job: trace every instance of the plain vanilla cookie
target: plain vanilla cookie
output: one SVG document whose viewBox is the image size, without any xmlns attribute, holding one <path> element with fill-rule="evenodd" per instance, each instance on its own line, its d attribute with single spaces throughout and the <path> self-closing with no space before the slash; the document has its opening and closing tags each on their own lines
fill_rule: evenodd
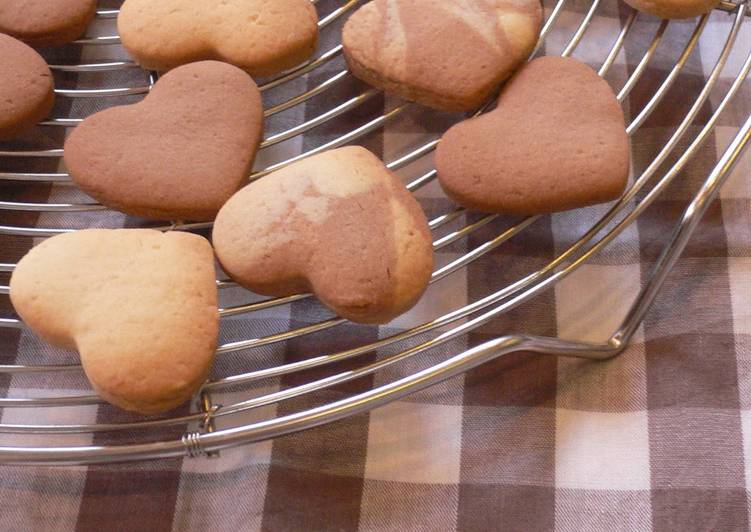
<svg viewBox="0 0 751 532">
<path fill-rule="evenodd" d="M 505 86 L 493 111 L 459 123 L 448 130 L 437 147 L 436 166 L 440 183 L 447 195 L 462 205 L 473 210 L 525 215 L 561 211 L 616 199 L 622 194 L 629 174 L 629 143 L 622 110 L 610 86 L 588 66 L 574 59 L 550 56 L 536 59 L 520 70 Z"/>
<path fill-rule="evenodd" d="M 126 0 L 121 7 L 117 23 L 123 46 L 143 68 L 162 71 L 190 62 L 207 59 L 221 60 L 235 65 L 255 76 L 271 75 L 300 64 L 311 56 L 315 49 L 318 37 L 317 12 L 309 0 Z"/>
<path fill-rule="evenodd" d="M 13 305 L 26 324 L 54 345 L 79 351 L 84 370 L 93 387 L 103 399 L 122 408 L 149 414 L 169 410 L 189 399 L 206 379 L 214 357 L 218 332 L 217 292 L 212 249 L 207 240 L 197 235 L 176 232 L 168 233 L 142 229 L 103 230 L 91 229 L 55 236 L 36 246 L 19 262 L 11 278 L 10 293 Z"/>
<path fill-rule="evenodd" d="M 241 285 L 261 294 L 283 296 L 313 291 L 321 301 L 343 317 L 362 323 L 385 323 L 412 307 L 426 289 L 432 270 L 432 252 L 431 237 L 425 215 L 417 202 L 401 183 L 371 152 L 359 147 L 346 147 L 313 156 L 285 167 L 245 187 L 232 197 L 218 214 L 213 231 L 213 242 L 217 256 L 226 272 Z"/>
<path fill-rule="evenodd" d="M 247 179 L 262 135 L 263 111 L 259 90 L 249 75 L 237 67 L 216 61 L 204 61 L 183 66 L 164 75 L 141 103 L 110 108 L 86 118 L 69 136 L 64 146 L 64 160 L 74 182 L 101 203 L 131 215 L 155 219 L 180 220 L 212 220 L 222 205 Z"/>
<path fill-rule="evenodd" d="M 37 47 L 50 46 L 59 46 L 73 41 L 83 35 L 95 14 L 97 4 L 96 0 L 0 0 L 0 33 L 6 33 Z"/>
<path fill-rule="evenodd" d="M 0 85 L 0 140 L 6 140 L 15 137 L 48 116 L 54 104 L 54 82 L 51 72 L 44 59 L 34 50 L 22 42 L 8 35 L 0 34 Z"/>
<path fill-rule="evenodd" d="M 433 108 L 449 111 L 466 111 L 479 107 L 531 52 L 538 38 L 542 17 L 540 0 L 373 0 L 362 7 L 350 17 L 343 29 L 343 43 L 346 60 L 353 74 L 364 81 L 386 91 Z"/>
<path fill-rule="evenodd" d="M 720 4 L 720 0 L 625 0 L 632 8 L 666 19 L 682 19 L 695 17 L 709 12 Z"/>
</svg>

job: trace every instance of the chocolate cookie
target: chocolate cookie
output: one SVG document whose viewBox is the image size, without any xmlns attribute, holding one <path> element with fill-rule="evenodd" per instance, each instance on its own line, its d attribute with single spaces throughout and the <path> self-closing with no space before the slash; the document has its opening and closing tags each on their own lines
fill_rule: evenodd
<svg viewBox="0 0 751 532">
<path fill-rule="evenodd" d="M 254 76 L 271 75 L 297 65 L 311 56 L 315 49 L 318 35 L 317 14 L 310 0 L 125 0 L 118 18 L 118 28 L 124 47 L 143 68 L 164 71 L 186 63 L 207 59 L 216 59 L 236 65 Z"/>
<path fill-rule="evenodd" d="M 59 46 L 73 41 L 80 37 L 84 34 L 96 11 L 96 0 L 1 0 L 0 5 L 0 32 L 14 36 L 36 47 L 53 46 Z"/>
<path fill-rule="evenodd" d="M 13 305 L 26 324 L 54 345 L 79 351 L 83 367 L 93 387 L 103 399 L 122 408 L 149 414 L 172 409 L 190 398 L 206 380 L 215 353 L 219 322 L 213 253 L 208 241 L 197 235 L 175 232 L 163 234 L 157 231 L 141 229 L 106 230 L 92 229 L 55 236 L 36 246 L 19 262 L 11 278 L 10 293 Z"/>
<path fill-rule="evenodd" d="M 624 0 L 633 8 L 659 17 L 665 19 L 682 19 L 695 17 L 709 12 L 720 4 L 720 0 Z"/>
<path fill-rule="evenodd" d="M 407 99 L 438 109 L 450 111 L 464 111 L 476 108 L 486 101 L 501 82 L 508 77 L 531 52 L 538 38 L 542 17 L 540 0 L 372 0 L 354 13 L 344 26 L 343 39 L 345 57 L 353 74 L 367 83 Z"/>
<path fill-rule="evenodd" d="M 30 47 L 8 35 L 0 34 L 0 106 L 0 140 L 9 140 L 48 116 L 54 105 L 54 82 L 51 72 L 43 58 Z"/>
<path fill-rule="evenodd" d="M 282 296 L 311 291 L 325 304 L 342 316 L 361 323 L 385 323 L 414 305 L 426 288 L 432 269 L 431 237 L 426 219 L 419 205 L 394 175 L 371 152 L 359 147 L 346 147 L 313 156 L 285 167 L 242 189 L 230 199 L 217 216 L 213 233 L 215 251 L 225 271 L 238 283 L 260 294 Z"/>
<path fill-rule="evenodd" d="M 158 219 L 185 220 L 212 220 L 222 205 L 248 177 L 262 133 L 263 113 L 259 90 L 249 75 L 235 67 L 215 60 L 186 65 L 169 72 L 157 82 L 148 96 L 137 104 L 111 108 L 88 117 L 74 130 L 65 143 L 64 160 L 73 179 L 82 189 L 104 204 L 132 215 Z"/>
<path fill-rule="evenodd" d="M 518 214 L 550 213 L 613 200 L 622 195 L 629 172 L 629 141 L 625 129 L 623 112 L 609 85 L 588 66 L 574 59 L 557 57 L 543 57 L 533 61 L 519 71 L 505 86 L 493 111 L 457 124 L 447 131 L 437 147 L 436 162 L 440 182 L 446 194 L 465 207 L 479 211 Z"/>
</svg>

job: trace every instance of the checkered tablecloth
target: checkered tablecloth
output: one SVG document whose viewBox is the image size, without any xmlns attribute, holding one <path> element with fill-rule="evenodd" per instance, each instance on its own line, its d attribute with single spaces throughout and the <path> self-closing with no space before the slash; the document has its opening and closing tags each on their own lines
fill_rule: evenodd
<svg viewBox="0 0 751 532">
<path fill-rule="evenodd" d="M 3 467 L 0 471 L 0 530 L 386 530 L 727 531 L 748 529 L 751 428 L 751 158 L 742 161 L 703 222 L 628 349 L 615 360 L 599 363 L 524 353 L 512 355 L 377 410 L 299 434 L 222 452 L 220 458 L 167 460 L 138 464 L 63 468 Z M 246 413 L 233 424 L 280 415 L 388 382 L 456 352 L 504 334 L 520 332 L 585 340 L 603 340 L 615 329 L 650 270 L 678 216 L 751 109 L 751 88 L 745 87 L 700 151 L 664 195 L 603 252 L 554 288 L 469 334 L 425 355 L 309 399 L 301 398 Z M 608 207 L 600 206 L 544 218 L 488 255 L 435 284 L 415 310 L 385 327 L 346 326 L 284 343 L 219 357 L 214 377 L 337 351 L 384 337 L 474 301 L 544 265 L 580 236 Z M 665 100 L 632 137 L 634 174 L 648 165 L 698 94 L 724 43 L 733 17 L 716 12 Z M 440 134 L 453 119 L 413 106 L 361 142 L 388 161 L 425 142 L 426 132 Z M 313 302 L 300 302 L 261 313 L 231 318 L 223 324 L 222 341 L 261 336 L 312 323 L 330 315 Z M 676 62 L 697 22 L 671 23 L 644 74 L 623 105 L 634 118 Z M 259 165 L 311 149 L 400 104 L 379 95 L 346 116 L 263 153 Z M 627 7 L 605 0 L 573 56 L 598 67 L 630 11 Z M 60 409 L 4 409 L 1 423 L 92 423 L 134 419 L 108 406 Z M 80 374 L 30 376 L 1 374 L 0 389 L 6 397 L 85 393 L 88 386 Z M 75 363 L 75 354 L 55 351 L 29 333 L 0 329 L 1 363 Z M 660 25 L 656 18 L 640 16 L 607 78 L 618 91 L 635 68 Z M 135 226 L 141 223 L 118 214 L 1 213 L 2 224 Z M 314 117 L 364 88 L 348 80 L 327 93 L 268 121 L 272 133 Z M 689 141 L 713 112 L 751 48 L 751 27 L 744 26 L 721 78 L 688 135 Z M 83 198 L 69 186 L 2 185 L 2 198 L 20 201 L 69 201 Z M 591 4 L 570 0 L 541 52 L 559 54 Z M 502 218 L 437 253 L 439 267 L 496 236 L 514 220 Z M 146 82 L 142 71 L 100 76 L 59 75 L 59 83 L 69 87 L 135 85 Z M 122 442 L 110 434 L 63 437 L 0 435 L 2 445 L 38 445 L 55 441 L 81 444 Z M 48 53 L 51 62 L 88 62 L 112 57 L 112 49 L 88 47 Z M 276 93 L 279 101 L 323 81 L 342 67 L 337 61 Z M 430 218 L 453 208 L 434 182 L 417 193 Z M 102 100 L 59 99 L 55 116 L 84 116 L 94 111 Z M 33 243 L 30 238 L 0 237 L 1 262 L 15 262 Z M 36 162 L 2 159 L 0 170 L 57 172 L 57 159 Z M 306 382 L 325 373 L 311 372 L 262 382 L 254 395 Z M 432 166 L 430 157 L 399 172 L 407 182 Z M 223 294 L 223 306 L 246 302 L 248 295 L 232 289 Z M 247 397 L 248 392 L 238 388 L 215 398 L 225 404 Z M 59 148 L 61 129 L 33 141 Z M 336 25 L 325 31 L 321 50 L 336 40 Z M 318 9 L 328 13 L 338 2 L 321 0 Z M 165 430 L 154 437 L 178 438 L 180 430 Z M 13 313 L 5 296 L 1 298 L 3 317 Z M 370 361 L 394 352 L 389 350 L 365 356 Z"/>
</svg>

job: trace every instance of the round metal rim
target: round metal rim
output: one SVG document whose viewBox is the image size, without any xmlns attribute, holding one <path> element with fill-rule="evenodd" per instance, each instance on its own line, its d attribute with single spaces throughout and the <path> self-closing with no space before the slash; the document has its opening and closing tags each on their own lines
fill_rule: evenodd
<svg viewBox="0 0 751 532">
<path fill-rule="evenodd" d="M 529 342 L 528 336 L 501 339 L 455 356 L 445 362 L 396 382 L 323 407 L 244 427 L 216 431 L 210 434 L 192 435 L 180 441 L 160 442 L 122 446 L 94 446 L 51 449 L 35 448 L 0 447 L 0 460 L 12 462 L 18 460 L 24 462 L 33 455 L 32 461 L 63 463 L 92 463 L 104 460 L 114 461 L 195 454 L 201 451 L 211 451 L 299 430 L 377 406 L 388 399 L 393 400 L 419 387 L 423 387 L 467 369 L 469 363 L 478 364 L 509 349 L 516 349 L 520 342 Z M 629 127 L 629 133 L 639 128 L 648 115 L 645 110 L 656 106 L 674 80 L 699 37 L 706 21 L 706 17 L 701 19 L 683 57 L 650 102 Z M 570 54 L 583 36 L 599 3 L 595 0 L 568 46 L 564 50 L 564 54 Z M 626 33 L 636 18 L 631 15 L 600 71 L 602 75 L 609 69 Z M 751 66 L 751 54 L 744 66 L 743 76 L 738 78 L 713 117 L 714 122 L 732 97 L 730 92 L 737 91 Z M 640 177 L 636 184 L 642 187 L 653 176 L 657 168 L 656 159 Z M 683 165 L 690 157 L 689 152 L 701 143 L 702 134 L 706 135 L 713 126 L 707 125 L 678 163 Z M 726 49 L 731 46 L 745 13 L 744 5 L 737 15 Z M 607 243 L 601 240 L 567 266 L 581 263 L 582 259 L 599 250 Z M 677 142 L 682 136 L 678 134 L 682 127 L 683 133 L 693 119 L 691 110 L 671 140 Z M 566 253 L 564 260 L 583 248 L 589 241 L 585 236 Z M 647 54 L 653 54 L 666 26 L 663 22 Z M 741 149 L 748 139 L 749 122 L 739 132 Z M 632 76 L 619 94 L 621 101 L 635 83 Z M 547 283 L 533 286 L 548 288 L 559 273 L 544 278 Z M 718 171 L 723 177 L 732 165 L 733 160 L 729 166 L 725 160 Z M 206 414 L 195 414 L 179 421 L 184 422 L 200 419 Z M 722 55 L 714 72 L 718 75 L 724 63 Z M 663 178 L 658 185 L 658 190 L 663 190 L 669 180 Z M 701 104 L 698 99 L 693 108 L 694 117 Z M 601 226 L 615 218 L 613 213 L 602 219 L 608 218 Z M 564 2 L 560 0 L 554 13 L 559 11 Z M 662 150 L 663 161 L 671 151 Z M 674 170 L 668 173 L 671 180 L 678 172 Z M 708 88 L 700 97 L 706 99 L 709 92 Z M 632 187 L 630 197 L 636 193 Z"/>
</svg>

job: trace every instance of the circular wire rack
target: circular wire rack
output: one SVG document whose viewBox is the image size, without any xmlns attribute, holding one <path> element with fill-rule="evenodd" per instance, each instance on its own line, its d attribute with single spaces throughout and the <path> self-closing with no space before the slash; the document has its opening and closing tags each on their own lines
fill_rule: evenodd
<svg viewBox="0 0 751 532">
<path fill-rule="evenodd" d="M 221 304 L 222 334 L 214 372 L 192 405 L 170 415 L 147 418 L 115 410 L 102 402 L 87 386 L 77 356 L 42 344 L 10 310 L 0 320 L 1 331 L 18 337 L 18 353 L 4 353 L 0 373 L 7 385 L 0 401 L 0 463 L 80 464 L 215 454 L 226 448 L 273 438 L 361 413 L 458 374 L 509 351 L 524 349 L 582 356 L 581 347 L 540 339 L 532 346 L 524 336 L 509 336 L 468 349 L 453 341 L 550 288 L 612 242 L 642 214 L 691 161 L 739 93 L 751 67 L 751 50 L 744 49 L 746 4 L 723 2 L 713 13 L 690 21 L 663 22 L 608 0 L 555 0 L 544 2 L 545 20 L 534 56 L 541 53 L 581 57 L 612 84 L 627 116 L 627 133 L 633 136 L 675 88 L 709 24 L 724 35 L 700 85 L 691 88 L 690 106 L 673 117 L 669 136 L 644 163 L 635 164 L 628 191 L 566 248 L 511 282 L 501 281 L 490 292 L 425 321 L 373 333 L 328 313 L 307 294 L 268 299 L 246 292 L 220 273 L 217 280 Z M 437 190 L 431 156 L 443 131 L 464 116 L 437 113 L 390 97 L 355 80 L 345 67 L 339 37 L 342 23 L 361 1 L 312 0 L 319 12 L 321 43 L 313 60 L 258 84 L 264 97 L 267 132 L 250 179 L 257 179 L 300 158 L 354 142 L 376 149 L 388 132 L 405 139 L 384 162 L 425 205 L 436 251 L 455 250 L 434 272 L 429 291 L 440 291 L 442 281 L 494 253 L 503 253 L 503 246 L 545 217 L 514 218 L 469 213 L 448 201 L 426 202 Z M 142 71 L 125 55 L 115 34 L 116 2 L 100 7 L 89 34 L 67 48 L 78 60 L 55 63 L 54 51 L 47 57 L 55 74 L 58 103 L 54 115 L 40 124 L 34 137 L 0 145 L 0 206 L 1 272 L 6 280 L 14 268 L 16 242 L 40 239 L 86 227 L 149 227 L 205 233 L 211 223 L 152 224 L 111 212 L 74 188 L 61 162 L 64 133 L 97 109 L 139 101 L 157 80 L 157 74 Z M 751 121 L 741 126 L 694 199 L 707 200 L 707 187 L 720 185 L 748 140 Z M 593 358 L 610 356 L 622 349 L 660 284 L 644 286 L 630 317 Z M 643 98 L 629 98 L 655 72 L 650 69 L 669 37 L 681 50 Z M 405 363 L 410 369 L 394 380 L 357 387 L 348 385 Z M 351 347 L 328 352 L 316 336 L 331 333 L 351 339 Z M 408 118 L 411 134 L 399 136 L 399 120 Z M 623 57 L 627 48 L 639 56 L 625 67 Z M 703 112 L 710 96 L 716 104 L 710 114 Z M 291 306 L 306 318 L 289 320 Z M 36 189 L 44 190 L 44 200 L 33 200 Z M 730 63 L 739 65 L 728 78 Z M 7 301 L 8 286 L 0 290 Z"/>
</svg>

